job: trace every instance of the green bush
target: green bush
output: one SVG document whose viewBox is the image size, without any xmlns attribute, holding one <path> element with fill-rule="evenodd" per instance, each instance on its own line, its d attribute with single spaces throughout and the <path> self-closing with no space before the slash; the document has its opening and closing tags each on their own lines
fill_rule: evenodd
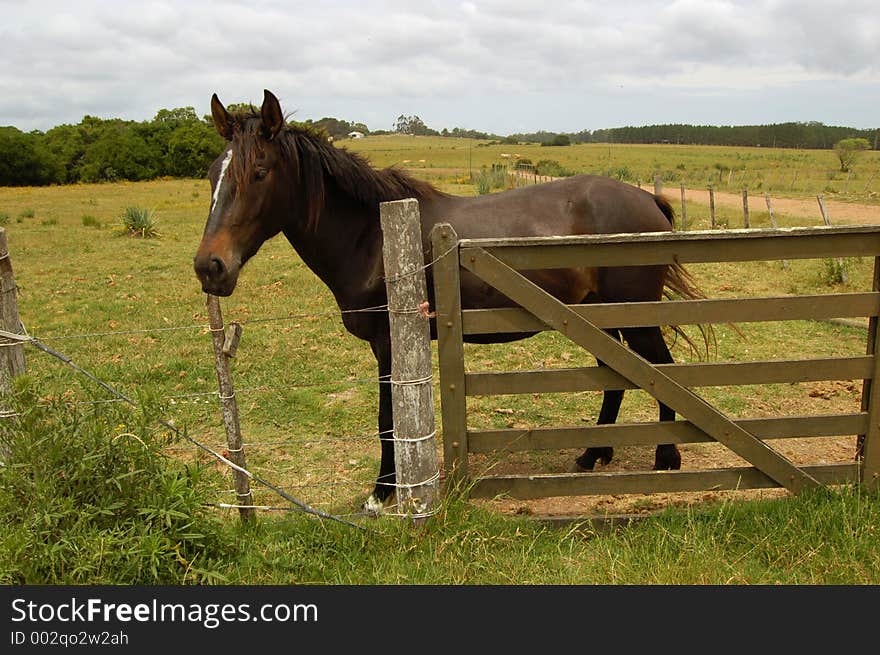
<svg viewBox="0 0 880 655">
<path fill-rule="evenodd" d="M 484 195 L 489 193 L 494 189 L 498 189 L 505 188 L 508 183 L 508 176 L 507 169 L 503 166 L 493 164 L 491 170 L 484 167 L 476 177 L 475 183 L 477 187 L 477 194 Z"/>
<path fill-rule="evenodd" d="M 564 167 L 556 160 L 542 159 L 536 163 L 535 167 L 538 175 L 557 177 L 566 177 L 576 175 L 575 171 L 573 171 Z"/>
<path fill-rule="evenodd" d="M 157 223 L 153 211 L 143 208 L 130 206 L 125 209 L 120 219 L 123 226 L 123 232 L 131 236 L 139 236 L 143 238 L 155 238 L 159 236 L 157 228 Z"/>
<path fill-rule="evenodd" d="M 176 584 L 218 581 L 216 562 L 227 560 L 234 549 L 225 538 L 222 520 L 205 508 L 209 500 L 206 470 L 197 465 L 185 466 L 169 459 L 161 453 L 169 437 L 158 429 L 152 412 L 106 403 L 76 406 L 41 399 L 32 381 L 25 376 L 16 380 L 12 403 L 18 417 L 0 420 L 0 584 Z"/>
</svg>

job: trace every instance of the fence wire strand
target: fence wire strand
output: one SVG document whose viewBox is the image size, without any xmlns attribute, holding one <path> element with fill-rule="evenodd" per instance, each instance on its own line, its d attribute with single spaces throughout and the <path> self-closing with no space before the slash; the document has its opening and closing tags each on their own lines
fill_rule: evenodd
<svg viewBox="0 0 880 655">
<path fill-rule="evenodd" d="M 297 510 L 320 518 L 329 520 L 362 530 L 369 530 L 365 526 L 357 524 L 340 517 L 327 513 L 293 497 L 282 489 L 234 463 L 213 449 L 199 442 L 188 435 L 185 431 L 181 431 L 172 423 L 163 419 L 158 419 L 159 423 L 182 438 L 231 468 L 240 472 L 252 480 L 268 488 L 295 506 Z M 137 402 L 126 396 L 102 380 L 98 378 L 75 363 L 67 356 L 49 347 L 32 337 L 0 331 L 0 336 L 22 342 L 28 343 L 41 351 L 58 359 L 85 376 L 116 397 L 134 407 L 138 406 Z"/>
</svg>

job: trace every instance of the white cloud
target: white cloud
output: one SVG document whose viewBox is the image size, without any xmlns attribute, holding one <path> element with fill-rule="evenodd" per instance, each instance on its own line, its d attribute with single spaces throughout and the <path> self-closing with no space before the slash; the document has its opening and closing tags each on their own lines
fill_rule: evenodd
<svg viewBox="0 0 880 655">
<path fill-rule="evenodd" d="M 759 89 L 774 96 L 831 82 L 860 101 L 835 122 L 867 127 L 878 122 L 865 102 L 880 77 L 880 16 L 871 0 L 808 2 L 789 0 L 690 0 L 626 2 L 556 2 L 551 6 L 531 0 L 478 0 L 416 3 L 399 0 L 332 0 L 323 2 L 241 1 L 124 3 L 92 0 L 83 2 L 0 2 L 4 17 L 0 34 L 0 123 L 41 130 L 63 122 L 77 122 L 85 113 L 145 120 L 161 108 L 191 105 L 207 114 L 210 95 L 216 91 L 226 102 L 259 101 L 263 88 L 271 88 L 301 119 L 332 115 L 387 128 L 399 113 L 416 113 L 435 127 L 467 126 L 503 133 L 517 128 L 570 130 L 611 126 L 624 114 L 630 122 L 657 122 L 657 93 L 663 91 L 667 111 L 691 114 L 694 97 L 726 98 L 731 107 Z M 824 111 L 840 111 L 840 102 L 824 106 L 792 108 L 788 120 L 811 120 Z M 703 122 L 716 122 L 707 106 Z"/>
</svg>

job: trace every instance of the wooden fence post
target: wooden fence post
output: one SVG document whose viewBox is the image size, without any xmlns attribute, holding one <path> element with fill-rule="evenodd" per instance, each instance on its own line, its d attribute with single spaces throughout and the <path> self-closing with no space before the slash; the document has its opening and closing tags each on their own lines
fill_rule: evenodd
<svg viewBox="0 0 880 655">
<path fill-rule="evenodd" d="M 12 333 L 23 334 L 18 308 L 17 297 L 18 288 L 16 284 L 7 243 L 5 228 L 0 227 L 0 329 Z M 7 393 L 11 388 L 12 378 L 25 372 L 26 368 L 24 349 L 24 344 L 19 342 L 7 345 L 0 343 L 0 393 Z"/>
<path fill-rule="evenodd" d="M 394 438 L 397 501 L 399 513 L 419 523 L 434 513 L 439 496 L 439 470 L 436 445 L 432 378 L 432 359 L 423 245 L 418 201 L 411 198 L 380 203 L 380 216 L 384 242 L 383 255 L 387 294 L 392 356 L 391 383 L 394 433 L 383 438 Z"/>
<path fill-rule="evenodd" d="M 686 199 L 685 184 L 683 180 L 680 185 L 681 205 L 681 230 L 686 232 L 687 226 Z"/>
<path fill-rule="evenodd" d="M 654 194 L 659 196 L 662 192 L 662 181 L 660 175 L 654 175 Z"/>
<path fill-rule="evenodd" d="M 880 333 L 877 316 L 870 316 L 869 323 L 866 353 L 873 356 L 873 377 L 863 381 L 861 409 L 868 412 L 868 428 L 866 433 L 857 436 L 857 455 L 860 465 L 860 476 L 862 483 L 875 490 L 880 488 L 880 342 Z M 873 291 L 880 291 L 880 257 L 874 257 Z"/>
<path fill-rule="evenodd" d="M 709 199 L 710 221 L 710 225 L 713 230 L 716 226 L 715 202 L 714 187 L 712 184 L 709 184 L 708 191 L 709 189 Z"/>
<path fill-rule="evenodd" d="M 817 195 L 817 199 L 824 224 L 827 226 L 831 226 L 830 218 L 824 200 L 824 195 L 821 194 Z M 848 282 L 848 275 L 843 258 L 837 258 L 837 265 L 840 275 L 840 281 L 845 284 Z"/>
<path fill-rule="evenodd" d="M 817 195 L 817 200 L 820 210 L 823 221 L 826 226 L 830 226 L 831 224 L 829 216 L 824 201 L 824 196 L 821 194 Z"/>
<path fill-rule="evenodd" d="M 219 297 L 207 293 L 206 301 L 218 380 L 222 414 L 226 431 L 228 459 L 237 466 L 246 469 L 246 459 L 243 447 L 237 404 L 229 366 L 229 359 L 234 356 L 241 333 L 241 326 L 235 323 L 231 323 L 229 332 L 225 332 Z M 248 476 L 237 470 L 232 471 L 237 500 L 236 504 L 241 506 L 239 510 L 241 521 L 254 521 L 255 515 Z"/>
<path fill-rule="evenodd" d="M 771 222 L 771 226 L 774 228 L 778 227 L 771 201 L 770 194 L 767 192 L 764 193 L 765 201 L 768 210 L 769 216 Z M 788 260 L 783 260 L 783 268 L 788 269 L 789 265 Z"/>
<path fill-rule="evenodd" d="M 749 210 L 748 201 L 748 192 L 747 187 L 744 186 L 742 189 L 743 209 L 744 215 L 744 228 L 749 230 L 750 226 Z"/>
</svg>

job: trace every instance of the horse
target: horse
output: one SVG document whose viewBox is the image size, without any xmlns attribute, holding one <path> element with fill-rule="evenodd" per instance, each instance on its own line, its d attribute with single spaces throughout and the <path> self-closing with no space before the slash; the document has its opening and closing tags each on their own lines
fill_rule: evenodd
<svg viewBox="0 0 880 655">
<path fill-rule="evenodd" d="M 210 101 L 213 124 L 227 145 L 210 167 L 211 196 L 208 217 L 194 260 L 194 270 L 204 292 L 224 297 L 233 294 L 242 267 L 256 254 L 264 242 L 282 233 L 305 263 L 332 292 L 348 332 L 369 343 L 377 363 L 379 379 L 378 425 L 380 437 L 394 430 L 390 387 L 391 349 L 388 312 L 358 311 L 387 305 L 378 203 L 415 197 L 419 204 L 430 306 L 434 305 L 429 236 L 435 223 L 450 223 L 461 238 L 575 235 L 669 231 L 674 229 L 674 210 L 663 197 L 604 176 L 579 175 L 539 185 L 474 197 L 450 195 L 396 167 L 375 170 L 364 157 L 333 145 L 325 135 L 307 126 L 288 124 L 277 97 L 266 89 L 260 110 L 229 113 L 215 93 Z M 524 275 L 564 303 L 656 301 L 669 294 L 691 299 L 705 297 L 681 264 L 539 270 Z M 674 362 L 659 326 L 605 330 L 653 364 Z M 363 504 L 365 511 L 379 513 L 395 490 L 394 440 L 382 439 L 380 468 L 373 491 Z M 461 307 L 467 309 L 516 306 L 506 297 L 463 270 L 461 277 Z M 592 471 L 597 460 L 606 465 L 613 459 L 613 447 L 590 447 L 574 460 L 576 471 Z M 597 424 L 616 422 L 624 390 L 605 390 Z M 680 469 L 682 457 L 674 444 L 659 444 L 655 453 L 654 470 Z M 524 335 L 478 335 L 467 340 L 487 344 L 532 336 Z M 659 402 L 659 421 L 674 421 L 675 411 Z M 436 320 L 431 318 L 431 336 L 436 340 Z"/>
</svg>

